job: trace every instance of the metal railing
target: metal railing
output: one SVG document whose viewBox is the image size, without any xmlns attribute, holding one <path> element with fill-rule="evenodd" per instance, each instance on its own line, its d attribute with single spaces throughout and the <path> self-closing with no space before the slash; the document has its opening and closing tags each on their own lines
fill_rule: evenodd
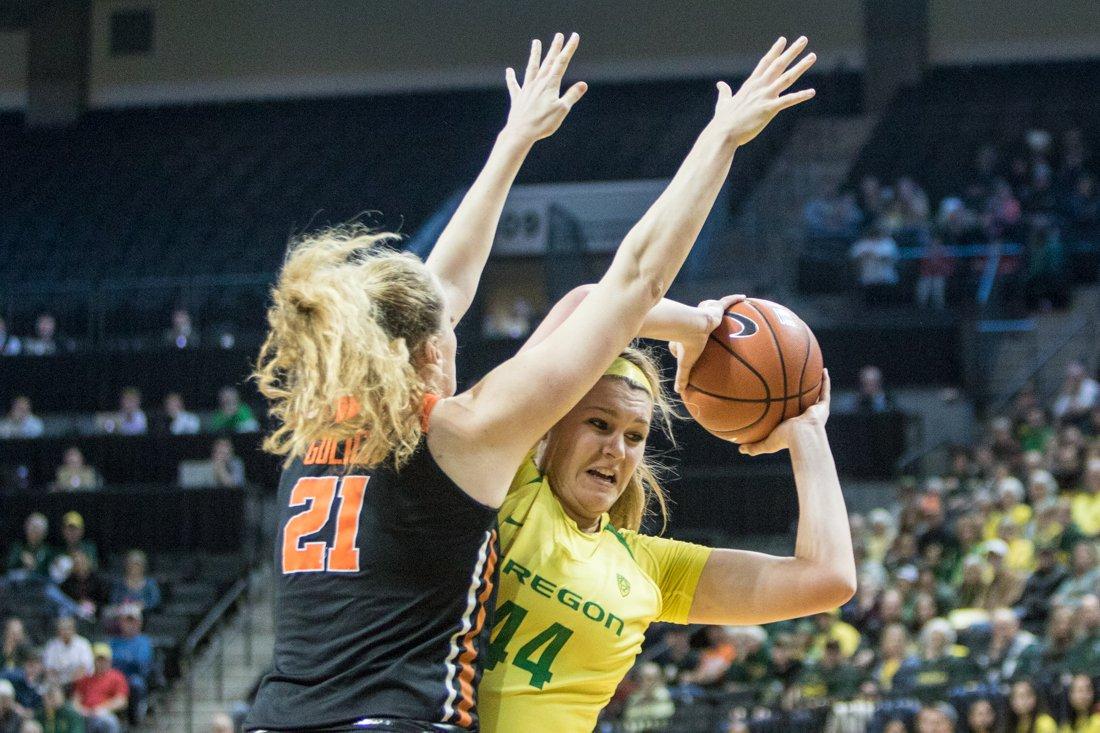
<svg viewBox="0 0 1100 733">
<path fill-rule="evenodd" d="M 192 733 L 194 729 L 194 684 L 195 660 L 199 647 L 203 645 L 213 633 L 225 624 L 231 611 L 243 600 L 243 632 L 245 663 L 251 666 L 253 654 L 253 638 L 251 600 L 252 577 L 250 572 L 246 577 L 237 581 L 205 616 L 187 638 L 181 652 L 180 665 L 184 671 L 186 732 Z M 224 629 L 215 637 L 214 682 L 218 702 L 224 701 L 225 637 Z"/>
</svg>

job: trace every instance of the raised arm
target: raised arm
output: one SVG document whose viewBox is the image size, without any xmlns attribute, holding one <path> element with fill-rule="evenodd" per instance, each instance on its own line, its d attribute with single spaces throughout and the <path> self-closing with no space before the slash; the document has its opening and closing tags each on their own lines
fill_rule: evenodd
<svg viewBox="0 0 1100 733">
<path fill-rule="evenodd" d="M 809 615 L 838 607 L 850 599 L 856 588 L 856 571 L 847 513 L 839 481 L 825 431 L 830 399 L 830 382 L 825 372 L 821 400 L 801 415 L 783 422 L 761 443 L 741 446 L 741 452 L 752 455 L 789 449 L 798 496 L 799 514 L 794 557 L 783 557 L 732 549 L 716 549 L 710 556 L 699 579 L 689 617 L 689 623 L 724 624 L 760 624 Z"/>
<path fill-rule="evenodd" d="M 544 341 L 502 364 L 469 392 L 440 404 L 436 410 L 446 427 L 441 433 L 460 432 L 463 439 L 447 447 L 433 442 L 447 437 L 428 438 L 434 452 L 464 446 L 464 456 L 452 463 L 447 472 L 473 495 L 490 504 L 500 504 L 508 483 L 493 478 L 500 464 L 517 465 L 531 445 L 580 399 L 639 330 L 647 313 L 659 302 L 682 265 L 726 177 L 736 148 L 752 139 L 780 110 L 812 97 L 812 90 L 781 95 L 814 61 L 813 53 L 788 69 L 807 42 L 802 37 L 788 48 L 784 39 L 777 41 L 735 96 L 723 81 L 713 116 L 667 188 L 624 240 L 605 275 L 570 315 Z"/>
<path fill-rule="evenodd" d="M 522 87 L 518 82 L 513 68 L 506 69 L 506 80 L 512 105 L 506 125 L 499 134 L 483 169 L 468 191 L 430 253 L 426 264 L 442 283 L 452 324 L 456 324 L 469 308 L 488 257 L 505 200 L 522 164 L 535 142 L 552 134 L 557 130 L 572 107 L 585 93 L 588 85 L 579 81 L 559 96 L 562 78 L 579 42 L 579 36 L 574 33 L 566 44 L 561 33 L 555 35 L 545 59 L 541 59 L 541 42 L 533 39 Z"/>
</svg>

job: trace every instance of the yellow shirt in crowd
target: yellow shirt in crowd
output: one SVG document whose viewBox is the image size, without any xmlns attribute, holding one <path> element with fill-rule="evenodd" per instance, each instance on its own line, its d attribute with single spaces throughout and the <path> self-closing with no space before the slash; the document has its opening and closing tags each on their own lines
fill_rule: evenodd
<svg viewBox="0 0 1100 733">
<path fill-rule="evenodd" d="M 1100 493 L 1081 492 L 1073 497 L 1071 505 L 1071 513 L 1074 522 L 1087 537 L 1096 537 L 1100 532 Z"/>
<path fill-rule="evenodd" d="M 501 556 L 496 618 L 477 701 L 482 733 L 542 730 L 563 733 L 593 730 L 599 713 L 636 660 L 646 628 L 655 621 L 686 623 L 698 580 L 712 549 L 702 546 L 615 529 L 604 514 L 598 532 L 585 534 L 567 514 L 530 458 L 519 471 L 499 514 Z"/>
</svg>

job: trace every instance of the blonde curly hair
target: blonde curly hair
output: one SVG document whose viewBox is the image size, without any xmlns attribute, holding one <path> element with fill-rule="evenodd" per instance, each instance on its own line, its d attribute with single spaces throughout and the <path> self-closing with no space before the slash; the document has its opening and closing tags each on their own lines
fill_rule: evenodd
<svg viewBox="0 0 1100 733">
<path fill-rule="evenodd" d="M 388 247 L 398 236 L 351 225 L 314 233 L 291 244 L 272 294 L 272 302 L 267 312 L 269 332 L 261 348 L 253 376 L 278 426 L 264 441 L 264 449 L 289 461 L 305 454 L 311 442 L 318 439 L 353 440 L 358 446 L 348 464 L 372 466 L 390 458 L 397 467 L 403 465 L 415 450 L 421 438 L 420 407 L 428 388 L 416 365 L 426 343 L 441 331 L 444 314 L 443 296 L 423 262 L 411 254 L 398 252 Z"/>
</svg>

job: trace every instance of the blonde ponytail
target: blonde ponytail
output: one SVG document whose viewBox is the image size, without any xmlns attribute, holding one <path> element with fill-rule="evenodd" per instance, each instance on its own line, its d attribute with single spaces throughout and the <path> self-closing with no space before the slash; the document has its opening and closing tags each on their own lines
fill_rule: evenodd
<svg viewBox="0 0 1100 733">
<path fill-rule="evenodd" d="M 304 455 L 310 443 L 320 438 L 352 441 L 358 445 L 351 463 L 372 466 L 390 458 L 398 467 L 409 459 L 421 439 L 420 407 L 427 387 L 414 364 L 428 340 L 440 331 L 444 315 L 442 296 L 423 263 L 414 256 L 384 247 L 397 235 L 374 232 L 355 225 L 323 231 L 292 244 L 272 293 L 272 303 L 267 312 L 269 329 L 253 375 L 278 426 L 264 441 L 264 450 L 291 460 Z M 344 409 L 337 421 L 337 405 L 355 405 L 355 409 Z"/>
</svg>

